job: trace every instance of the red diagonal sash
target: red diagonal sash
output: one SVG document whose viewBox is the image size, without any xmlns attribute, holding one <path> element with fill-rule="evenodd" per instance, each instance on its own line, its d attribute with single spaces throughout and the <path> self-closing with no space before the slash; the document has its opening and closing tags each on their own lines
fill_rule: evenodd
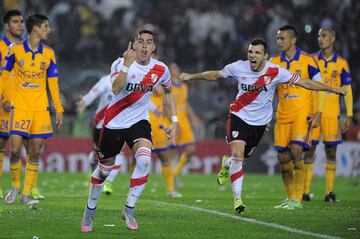
<svg viewBox="0 0 360 239">
<path fill-rule="evenodd" d="M 237 112 L 254 101 L 261 92 L 262 91 L 258 91 L 254 90 L 256 91 L 250 91 L 246 92 L 241 95 L 234 101 L 230 104 L 230 108 L 231 112 Z M 260 76 L 257 80 L 253 85 L 259 88 L 266 85 L 265 82 L 265 77 L 270 77 L 268 84 L 278 75 L 279 69 L 275 67 L 269 67 L 265 73 L 264 75 Z"/>
<path fill-rule="evenodd" d="M 105 126 L 115 117 L 126 108 L 138 101 L 146 92 L 138 91 L 131 93 L 117 102 L 113 105 L 107 108 L 105 112 L 104 126 Z M 165 71 L 165 67 L 160 65 L 155 64 L 152 69 L 148 72 L 140 83 L 144 86 L 151 84 L 155 85 L 160 79 L 164 73 Z M 154 73 L 158 76 L 156 80 L 154 82 L 151 77 Z"/>
<path fill-rule="evenodd" d="M 104 118 L 105 114 L 105 113 L 107 106 L 105 107 L 98 112 L 95 116 L 93 122 L 93 126 L 96 127 L 99 122 Z"/>
</svg>

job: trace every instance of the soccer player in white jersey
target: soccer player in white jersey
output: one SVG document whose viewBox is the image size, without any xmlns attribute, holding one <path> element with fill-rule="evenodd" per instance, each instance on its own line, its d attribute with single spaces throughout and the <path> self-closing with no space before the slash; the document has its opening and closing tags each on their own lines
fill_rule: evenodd
<svg viewBox="0 0 360 239">
<path fill-rule="evenodd" d="M 159 84 L 164 87 L 166 104 L 167 109 L 171 114 L 172 123 L 167 129 L 168 138 L 171 139 L 175 136 L 177 124 L 177 120 L 175 103 L 171 91 L 171 82 L 169 68 L 162 62 L 151 57 L 155 50 L 155 40 L 152 32 L 147 30 L 142 30 L 136 36 L 133 44 L 130 42 L 127 49 L 124 53 L 122 58 L 117 59 L 112 65 L 111 69 L 112 89 L 114 96 L 105 112 L 104 120 L 99 142 L 97 155 L 99 162 L 98 166 L 93 173 L 91 180 L 88 200 L 81 224 L 81 229 L 84 233 L 92 231 L 93 220 L 97 202 L 102 190 L 103 183 L 110 172 L 114 163 L 114 158 L 118 153 L 126 142 L 135 156 L 136 165 L 130 179 L 130 187 L 126 202 L 122 214 L 122 218 L 125 222 L 126 227 L 130 230 L 135 230 L 139 228 L 134 216 L 134 211 L 135 205 L 146 185 L 151 166 L 151 150 L 152 146 L 151 137 L 151 127 L 148 112 L 149 99 L 152 94 L 155 87 Z"/>
<path fill-rule="evenodd" d="M 93 151 L 89 154 L 88 158 L 92 172 L 94 171 L 98 164 L 97 158 L 95 157 L 96 151 L 96 146 L 97 146 L 101 130 L 106 109 L 113 97 L 111 78 L 109 73 L 109 75 L 103 76 L 89 91 L 86 95 L 80 97 L 77 103 L 77 107 L 80 112 L 83 112 L 87 106 L 88 106 L 97 98 L 99 98 L 98 106 L 92 123 L 93 127 Z M 125 159 L 123 149 L 116 156 L 114 165 L 112 168 L 110 173 L 106 179 L 103 190 L 105 194 L 109 195 L 113 193 L 112 183 L 118 174 Z"/>
<path fill-rule="evenodd" d="M 221 165 L 221 169 L 218 175 L 218 183 L 223 185 L 230 175 L 234 200 L 234 212 L 239 214 L 246 209 L 241 199 L 241 195 L 244 171 L 242 167 L 244 159 L 248 158 L 257 146 L 262 136 L 267 124 L 271 121 L 273 112 L 272 105 L 273 98 L 277 84 L 286 83 L 296 84 L 305 88 L 318 91 L 328 91 L 339 94 L 346 94 L 346 88 L 333 88 L 321 83 L 306 79 L 303 79 L 287 70 L 267 61 L 267 45 L 265 41 L 261 39 L 254 39 L 248 47 L 247 61 L 239 60 L 226 66 L 220 71 L 210 71 L 194 74 L 182 73 L 180 77 L 183 81 L 195 79 L 216 80 L 220 78 L 235 78 L 238 82 L 238 93 L 236 98 L 230 105 L 230 113 L 228 119 L 227 138 L 228 142 L 231 146 L 231 158 L 223 157 Z"/>
</svg>

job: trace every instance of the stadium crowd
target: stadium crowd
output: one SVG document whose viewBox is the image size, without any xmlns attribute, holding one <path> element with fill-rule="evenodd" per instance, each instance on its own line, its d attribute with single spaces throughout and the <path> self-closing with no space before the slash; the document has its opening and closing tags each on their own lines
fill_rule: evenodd
<svg viewBox="0 0 360 239">
<path fill-rule="evenodd" d="M 150 23 L 158 34 L 159 44 L 156 54 L 166 62 L 177 62 L 182 69 L 188 71 L 201 71 L 205 69 L 220 69 L 223 65 L 245 56 L 246 49 L 250 40 L 257 36 L 264 36 L 269 44 L 270 55 L 276 54 L 276 30 L 287 22 L 298 28 L 300 48 L 310 53 L 318 50 L 317 39 L 318 29 L 325 26 L 333 28 L 337 32 L 336 50 L 348 60 L 352 74 L 355 113 L 360 111 L 360 98 L 357 93 L 360 89 L 360 63 L 355 59 L 359 54 L 359 33 L 356 26 L 360 16 L 360 2 L 353 0 L 294 0 L 290 1 L 282 0 L 231 1 L 209 0 L 198 1 L 182 0 L 161 1 L 149 0 L 121 0 L 65 0 L 61 1 L 49 0 L 3 0 L 0 8 L 2 12 L 11 8 L 17 8 L 23 11 L 25 15 L 35 12 L 41 12 L 49 16 L 53 31 L 49 44 L 53 46 L 58 56 L 60 76 L 60 86 L 63 94 L 66 118 L 78 119 L 84 116 L 76 115 L 75 102 L 78 96 L 74 91 L 81 93 L 90 87 L 94 82 L 81 80 L 87 70 L 95 70 L 104 73 L 109 73 L 108 65 L 121 54 L 134 34 L 140 26 Z M 235 81 L 221 81 L 203 85 L 203 82 L 191 82 L 189 88 L 190 100 L 195 110 L 202 109 L 200 116 L 206 124 L 205 128 L 210 129 L 205 137 L 223 137 L 224 131 L 220 120 L 226 112 L 228 104 L 236 93 Z M 65 126 L 70 134 L 76 127 Z M 223 113 L 217 109 L 224 109 Z M 95 74 L 95 78 L 100 76 Z M 209 91 L 211 96 L 209 101 Z"/>
</svg>

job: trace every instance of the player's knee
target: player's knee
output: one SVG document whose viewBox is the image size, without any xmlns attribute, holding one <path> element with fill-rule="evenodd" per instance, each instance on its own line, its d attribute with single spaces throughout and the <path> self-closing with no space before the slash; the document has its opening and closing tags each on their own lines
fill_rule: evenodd
<svg viewBox="0 0 360 239">
<path fill-rule="evenodd" d="M 113 165 L 110 165 L 98 164 L 99 170 L 99 175 L 101 179 L 106 179 L 107 177 L 110 173 L 112 169 Z"/>
<path fill-rule="evenodd" d="M 193 145 L 189 145 L 191 146 L 186 147 L 185 151 L 188 157 L 192 156 L 195 152 L 195 146 Z"/>
<path fill-rule="evenodd" d="M 326 146 L 325 149 L 327 160 L 334 161 L 336 161 L 336 146 L 332 146 L 334 145 L 330 146 Z"/>
<path fill-rule="evenodd" d="M 302 146 L 298 145 L 292 145 L 291 148 L 291 154 L 293 158 L 294 161 L 298 161 L 301 160 L 302 156 L 303 150 Z"/>
<path fill-rule="evenodd" d="M 282 151 L 278 151 L 278 158 L 279 162 L 283 164 L 283 163 L 287 163 L 291 161 L 291 156 L 289 151 L 288 150 L 284 150 Z"/>
<path fill-rule="evenodd" d="M 10 156 L 10 161 L 13 163 L 17 163 L 20 159 L 20 150 L 12 149 L 11 149 Z"/>
<path fill-rule="evenodd" d="M 95 165 L 99 162 L 97 160 L 96 153 L 93 151 L 89 153 L 88 158 L 89 163 Z"/>
<path fill-rule="evenodd" d="M 136 161 L 136 165 L 139 169 L 144 170 L 148 170 L 150 169 L 151 157 L 151 149 L 150 149 L 146 147 L 141 147 L 139 148 L 138 148 L 135 155 Z"/>
</svg>

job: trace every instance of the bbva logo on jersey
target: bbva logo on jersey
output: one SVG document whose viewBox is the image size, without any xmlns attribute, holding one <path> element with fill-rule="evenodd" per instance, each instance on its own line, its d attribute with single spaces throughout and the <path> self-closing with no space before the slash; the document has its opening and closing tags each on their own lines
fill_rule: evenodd
<svg viewBox="0 0 360 239">
<path fill-rule="evenodd" d="M 139 83 L 133 84 L 135 83 L 127 83 L 126 88 L 127 91 L 140 92 L 146 92 L 153 91 L 154 87 L 154 85 L 150 84 L 142 85 L 144 84 Z"/>
</svg>

